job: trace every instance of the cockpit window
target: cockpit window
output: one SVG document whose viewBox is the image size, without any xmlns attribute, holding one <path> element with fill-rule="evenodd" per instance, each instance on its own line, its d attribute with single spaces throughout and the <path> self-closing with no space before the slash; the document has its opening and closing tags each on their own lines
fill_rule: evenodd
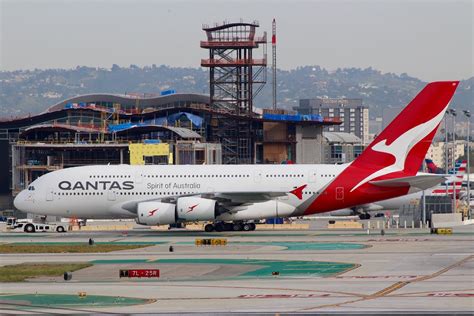
<svg viewBox="0 0 474 316">
<path fill-rule="evenodd" d="M 30 191 L 34 191 L 35 190 L 34 186 L 29 186 L 28 189 Z"/>
</svg>

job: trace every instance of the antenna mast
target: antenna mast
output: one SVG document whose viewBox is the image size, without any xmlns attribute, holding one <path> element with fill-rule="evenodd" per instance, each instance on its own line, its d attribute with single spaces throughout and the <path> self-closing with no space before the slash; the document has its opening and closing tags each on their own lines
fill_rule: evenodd
<svg viewBox="0 0 474 316">
<path fill-rule="evenodd" d="M 274 111 L 277 108 L 276 91 L 277 86 L 276 81 L 276 21 L 274 17 L 272 24 L 272 66 L 273 78 L 272 82 L 273 94 L 273 107 Z"/>
</svg>

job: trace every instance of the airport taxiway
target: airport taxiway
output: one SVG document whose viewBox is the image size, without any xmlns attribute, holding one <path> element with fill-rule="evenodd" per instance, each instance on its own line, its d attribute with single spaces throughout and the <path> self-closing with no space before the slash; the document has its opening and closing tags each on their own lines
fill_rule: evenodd
<svg viewBox="0 0 474 316">
<path fill-rule="evenodd" d="M 468 312 L 474 310 L 474 233 L 471 225 L 454 230 L 454 235 L 431 235 L 425 230 L 409 230 L 389 231 L 383 236 L 374 230 L 370 235 L 363 231 L 329 231 L 325 230 L 230 232 L 208 234 L 200 232 L 135 230 L 127 233 L 117 232 L 75 232 L 64 234 L 1 234 L 2 242 L 14 243 L 85 242 L 92 237 L 96 242 L 129 243 L 143 243 L 151 245 L 145 248 L 97 254 L 1 254 L 1 265 L 29 262 L 93 262 L 94 266 L 73 273 L 72 281 L 65 281 L 60 278 L 38 278 L 18 283 L 0 283 L 0 313 L 71 313 L 90 312 L 139 313 L 168 312 L 307 312 L 340 311 L 344 312 L 379 311 L 399 312 L 403 311 Z M 135 279 L 119 278 L 119 270 L 127 268 L 159 268 L 162 276 L 158 279 Z M 195 238 L 220 238 L 227 238 L 227 246 L 194 246 Z M 71 295 L 71 302 L 52 304 L 57 294 Z M 83 300 L 77 299 L 78 292 L 86 292 L 89 298 Z M 106 296 L 110 301 L 93 299 L 94 295 Z M 130 299 L 142 299 L 122 304 L 121 299 Z M 25 294 L 14 299 L 11 294 Z M 271 274 L 276 271 L 281 272 L 277 277 Z M 168 251 L 171 244 L 174 252 Z"/>
</svg>

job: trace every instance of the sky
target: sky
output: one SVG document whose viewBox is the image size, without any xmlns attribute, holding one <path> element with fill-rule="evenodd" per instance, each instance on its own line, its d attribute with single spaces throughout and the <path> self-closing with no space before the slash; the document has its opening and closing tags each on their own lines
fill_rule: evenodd
<svg viewBox="0 0 474 316">
<path fill-rule="evenodd" d="M 171 1 L 133 0 L 70 1 L 46 0 L 0 0 L 0 70 L 5 71 L 24 69 L 69 68 L 84 66 L 111 68 L 113 63 L 126 67 L 132 64 L 140 66 L 156 64 L 185 67 L 200 67 L 200 59 L 206 57 L 206 51 L 199 46 L 199 41 L 206 39 L 201 25 L 227 21 L 260 21 L 259 32 L 271 32 L 271 22 L 274 17 L 277 22 L 277 68 L 292 69 L 299 66 L 316 65 L 332 70 L 342 67 L 375 68 L 383 72 L 406 73 L 426 81 L 465 79 L 474 75 L 474 34 L 473 23 L 474 11 L 473 0 L 450 0 L 442 1 L 412 0 L 352 0 L 299 1 L 295 0 L 256 1 L 178 0 Z"/>
</svg>

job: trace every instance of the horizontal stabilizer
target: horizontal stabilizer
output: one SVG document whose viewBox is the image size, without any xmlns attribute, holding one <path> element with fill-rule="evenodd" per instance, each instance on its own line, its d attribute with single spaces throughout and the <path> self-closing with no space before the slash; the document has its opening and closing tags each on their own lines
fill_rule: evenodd
<svg viewBox="0 0 474 316">
<path fill-rule="evenodd" d="M 384 187 L 405 187 L 407 186 L 421 190 L 428 189 L 441 183 L 446 180 L 444 176 L 432 174 L 433 175 L 422 175 L 412 176 L 408 177 L 396 178 L 385 180 L 370 181 L 369 183 L 377 186 Z"/>
</svg>

